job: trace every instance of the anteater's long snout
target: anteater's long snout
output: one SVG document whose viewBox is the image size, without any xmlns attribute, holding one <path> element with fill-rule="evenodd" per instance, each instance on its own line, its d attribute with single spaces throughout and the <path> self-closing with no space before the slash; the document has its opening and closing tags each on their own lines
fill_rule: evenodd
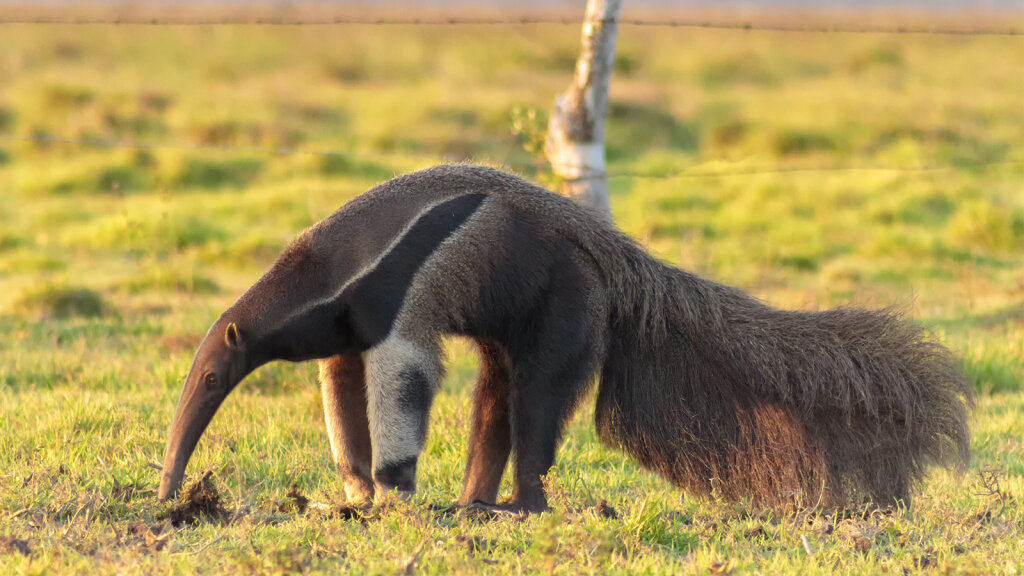
<svg viewBox="0 0 1024 576">
<path fill-rule="evenodd" d="M 186 384 L 174 415 L 167 442 L 158 494 L 159 500 L 165 500 L 174 496 L 179 489 L 191 456 L 198 442 L 226 395 L 216 390 L 203 390 L 202 383 L 190 380 Z"/>
</svg>

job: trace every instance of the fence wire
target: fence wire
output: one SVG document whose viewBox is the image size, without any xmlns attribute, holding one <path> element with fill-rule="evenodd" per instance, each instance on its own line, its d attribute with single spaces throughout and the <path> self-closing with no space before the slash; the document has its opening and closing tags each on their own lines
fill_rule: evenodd
<svg viewBox="0 0 1024 576">
<path fill-rule="evenodd" d="M 698 19 L 659 18 L 655 19 L 596 19 L 536 17 L 504 18 L 396 18 L 334 17 L 305 19 L 297 18 L 240 18 L 236 17 L 183 19 L 131 17 L 115 18 L 60 17 L 0 17 L 0 25 L 145 26 L 276 26 L 284 27 L 343 26 L 514 26 L 549 25 L 615 24 L 620 26 L 801 33 L 886 34 L 968 36 L 1024 36 L 1024 27 L 953 27 L 933 25 L 851 25 L 839 23 L 775 24 L 740 21 L 733 22 Z"/>
<path fill-rule="evenodd" d="M 303 155 L 327 157 L 342 157 L 357 160 L 391 160 L 443 162 L 467 162 L 476 161 L 500 165 L 515 170 L 569 168 L 579 169 L 585 174 L 575 180 L 606 178 L 610 179 L 625 178 L 656 180 L 721 178 L 766 175 L 804 174 L 827 173 L 886 172 L 906 174 L 922 174 L 967 169 L 984 169 L 1024 165 L 1024 160 L 1012 160 L 993 162 L 962 162 L 916 166 L 848 165 L 771 167 L 748 167 L 732 170 L 708 170 L 708 163 L 722 161 L 714 159 L 689 165 L 646 171 L 622 170 L 601 170 L 587 166 L 564 166 L 545 161 L 504 161 L 483 157 L 404 153 L 326 150 L 284 147 L 233 146 L 167 142 L 159 143 L 133 142 L 93 138 L 81 139 L 50 136 L 25 136 L 13 134 L 0 134 L 0 141 L 99 148 L 157 151 L 162 150 L 185 150 L 268 154 L 285 156 L 290 155 Z"/>
</svg>

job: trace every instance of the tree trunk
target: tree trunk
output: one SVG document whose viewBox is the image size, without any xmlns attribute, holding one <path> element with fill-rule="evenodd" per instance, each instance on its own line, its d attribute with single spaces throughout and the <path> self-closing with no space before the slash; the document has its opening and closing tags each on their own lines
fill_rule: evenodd
<svg viewBox="0 0 1024 576">
<path fill-rule="evenodd" d="M 621 0 L 588 0 L 582 35 L 582 48 L 576 67 L 573 81 L 567 92 L 557 97 L 550 119 L 545 151 L 555 173 L 563 179 L 563 193 L 579 202 L 592 206 L 611 220 L 611 215 L 605 169 L 604 125 L 607 108 L 609 85 L 613 67 L 619 16 L 621 11 Z"/>
</svg>

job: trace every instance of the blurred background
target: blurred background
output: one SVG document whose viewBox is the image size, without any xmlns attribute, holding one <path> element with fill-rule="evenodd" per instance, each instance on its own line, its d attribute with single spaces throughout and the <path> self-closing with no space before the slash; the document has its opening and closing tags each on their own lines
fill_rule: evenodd
<svg viewBox="0 0 1024 576">
<path fill-rule="evenodd" d="M 67 322 L 115 322 L 110 338 L 146 323 L 186 355 L 205 326 L 266 268 L 289 239 L 377 181 L 442 161 L 476 161 L 503 167 L 556 187 L 542 150 L 552 99 L 568 85 L 578 53 L 583 3 L 415 2 L 409 4 L 184 2 L 0 3 L 0 327 L 17 342 L 0 372 L 3 383 L 21 385 L 26 371 L 12 368 L 37 359 L 43 380 L 58 368 L 36 353 Z M 1024 284 L 1024 14 L 1014 2 L 759 2 L 683 3 L 625 1 L 607 119 L 608 170 L 615 221 L 662 259 L 748 290 L 778 306 L 814 308 L 850 303 L 903 307 L 946 334 L 963 352 L 979 386 L 1017 388 L 1021 373 Z M 998 338 L 985 330 L 1011 330 Z"/>
<path fill-rule="evenodd" d="M 0 309 L 12 314 L 53 314 L 49 302 L 68 290 L 111 312 L 163 309 L 180 297 L 223 305 L 256 277 L 289 238 L 380 179 L 438 162 L 471 160 L 503 166 L 554 186 L 541 149 L 553 98 L 568 85 L 578 52 L 583 3 L 425 2 L 383 6 L 340 2 L 198 2 L 0 3 Z M 816 307 L 858 300 L 881 305 L 898 302 L 942 323 L 1019 306 L 1022 296 L 1024 113 L 1024 21 L 1019 2 L 667 2 L 626 0 L 612 81 L 607 140 L 612 201 L 617 223 L 665 259 L 755 292 L 782 306 Z"/>
</svg>

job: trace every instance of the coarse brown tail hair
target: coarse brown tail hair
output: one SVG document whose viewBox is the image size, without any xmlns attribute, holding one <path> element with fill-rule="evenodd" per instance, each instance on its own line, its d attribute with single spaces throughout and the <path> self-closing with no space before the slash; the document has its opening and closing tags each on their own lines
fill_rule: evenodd
<svg viewBox="0 0 1024 576">
<path fill-rule="evenodd" d="M 948 350 L 929 336 L 918 324 L 893 311 L 840 308 L 817 312 L 777 310 L 741 292 L 657 262 L 623 235 L 601 233 L 601 241 L 587 242 L 612 291 L 606 358 L 601 370 L 596 412 L 597 429 L 603 442 L 622 448 L 644 465 L 692 492 L 734 499 L 749 498 L 756 506 L 850 506 L 868 502 L 880 505 L 909 501 L 911 488 L 932 464 L 966 464 L 969 459 L 968 407 L 973 395 Z"/>
</svg>

